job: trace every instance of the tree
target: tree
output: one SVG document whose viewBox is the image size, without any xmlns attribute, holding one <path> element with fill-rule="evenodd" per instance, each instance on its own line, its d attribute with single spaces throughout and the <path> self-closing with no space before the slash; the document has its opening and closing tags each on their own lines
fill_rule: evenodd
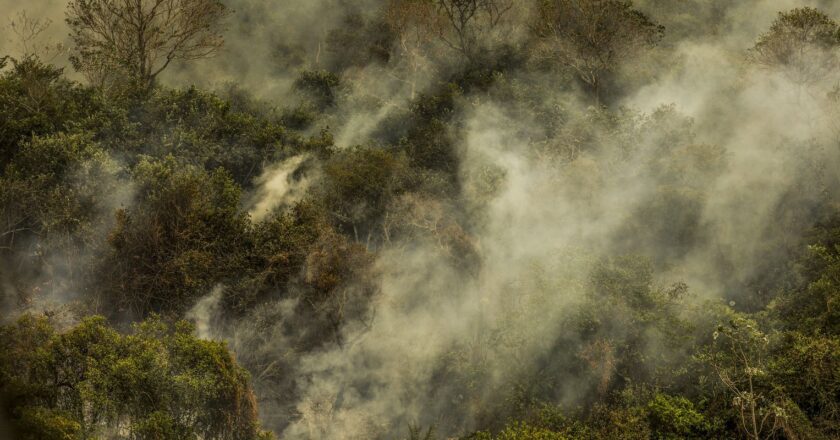
<svg viewBox="0 0 840 440">
<path fill-rule="evenodd" d="M 605 78 L 616 70 L 620 63 L 637 55 L 641 49 L 654 45 L 661 39 L 665 29 L 634 8 L 631 2 L 619 0 L 545 0 L 539 5 L 537 22 L 534 30 L 540 42 L 535 53 L 538 59 L 551 61 L 571 70 L 588 88 L 596 103 L 600 105 Z"/>
<path fill-rule="evenodd" d="M 209 170 L 225 168 L 237 183 L 246 187 L 254 184 L 254 178 L 260 175 L 263 165 L 279 160 L 285 148 L 301 147 L 305 140 L 288 132 L 275 115 L 245 100 L 191 88 L 185 89 L 159 89 L 132 110 L 124 124 L 109 128 L 108 145 L 110 150 L 128 159 L 129 165 L 134 165 L 145 155 L 161 158 L 173 153 L 180 161 Z"/>
<path fill-rule="evenodd" d="M 222 168 L 210 173 L 193 166 L 185 166 L 170 156 L 161 161 L 144 160 L 132 170 L 138 197 L 133 208 L 117 210 L 115 226 L 108 237 L 110 249 L 103 259 L 99 273 L 102 298 L 113 302 L 112 314 L 124 313 L 130 317 L 143 317 L 152 312 L 171 313 L 177 316 L 186 311 L 203 294 L 238 271 L 245 232 L 248 225 L 247 215 L 240 210 L 240 188 Z"/>
<path fill-rule="evenodd" d="M 0 168 L 5 167 L 18 151 L 22 144 L 33 136 L 49 135 L 61 131 L 70 131 L 76 128 L 93 129 L 102 121 L 103 106 L 92 91 L 64 78 L 62 69 L 45 64 L 35 56 L 29 56 L 19 60 L 12 60 L 10 69 L 0 73 Z"/>
<path fill-rule="evenodd" d="M 406 73 L 397 79 L 409 85 L 411 99 L 415 99 L 417 88 L 417 83 L 420 77 L 420 73 L 431 69 L 433 65 L 428 58 L 428 51 L 431 47 L 435 36 L 439 34 L 442 23 L 441 17 L 432 1 L 425 0 L 390 0 L 382 11 L 383 19 L 397 40 L 396 51 L 400 55 L 399 60 L 404 61 Z"/>
<path fill-rule="evenodd" d="M 339 151 L 333 154 L 323 167 L 324 177 L 321 189 L 322 200 L 330 213 L 336 220 L 341 229 L 354 237 L 356 242 L 361 242 L 370 245 L 374 232 L 381 230 L 381 222 L 385 208 L 395 196 L 401 193 L 407 184 L 406 180 L 409 170 L 408 161 L 404 154 L 396 154 L 384 149 L 373 147 L 356 147 Z"/>
<path fill-rule="evenodd" d="M 769 359 L 768 353 L 769 339 L 758 327 L 756 322 L 734 314 L 727 325 L 719 325 L 713 336 L 713 341 L 709 351 L 701 357 L 712 367 L 727 391 L 732 397 L 732 406 L 736 412 L 739 429 L 751 440 L 773 439 L 776 433 L 786 425 L 786 397 L 772 386 L 768 371 Z"/>
<path fill-rule="evenodd" d="M 87 253 L 99 242 L 99 231 L 103 224 L 100 214 L 109 204 L 102 194 L 113 194 L 117 191 L 116 178 L 119 168 L 99 145 L 91 141 L 89 134 L 58 134 L 53 136 L 36 137 L 24 144 L 0 177 L 0 261 L 17 264 L 0 264 L 0 276 L 10 282 L 19 281 L 31 287 L 38 274 L 46 278 L 39 281 L 37 289 L 23 288 L 30 295 L 20 298 L 29 301 L 36 290 L 48 295 L 52 289 L 71 288 L 84 279 Z"/>
<path fill-rule="evenodd" d="M 236 440 L 270 439 L 270 435 L 259 429 L 255 402 L 248 373 L 239 367 L 224 343 L 200 340 L 194 336 L 195 328 L 185 321 L 170 326 L 155 317 L 135 325 L 133 334 L 123 335 L 110 328 L 102 317 L 89 317 L 66 331 L 58 331 L 48 318 L 25 315 L 13 324 L 0 327 L 0 393 L 9 397 L 8 415 L 22 439 L 57 438 L 79 440 L 98 438 L 146 438 L 166 440 L 193 438 Z"/>
<path fill-rule="evenodd" d="M 767 32 L 761 35 L 749 54 L 752 61 L 765 67 L 781 69 L 789 79 L 800 86 L 810 84 L 821 80 L 837 66 L 838 62 L 837 50 L 840 45 L 840 25 L 821 11 L 808 7 L 803 7 L 780 13 Z"/>
<path fill-rule="evenodd" d="M 796 332 L 783 332 L 773 346 L 773 360 L 770 366 L 770 372 L 777 387 L 782 388 L 791 401 L 786 406 L 788 413 L 784 429 L 788 438 L 840 438 L 840 358 L 840 338 L 825 335 L 811 336 Z M 792 432 L 798 435 L 787 435 Z"/>
<path fill-rule="evenodd" d="M 652 264 L 647 258 L 630 255 L 623 255 L 601 260 L 594 266 L 590 275 L 590 290 L 574 321 L 579 333 L 575 342 L 579 348 L 578 358 L 594 391 L 603 397 L 634 383 L 654 383 L 658 385 L 666 385 L 678 379 L 678 366 L 688 358 L 689 354 L 685 348 L 689 323 L 680 316 L 680 309 L 688 292 L 687 286 L 680 282 L 666 288 L 657 287 L 654 282 Z M 661 348 L 651 352 L 649 344 L 654 340 L 660 341 Z"/>
<path fill-rule="evenodd" d="M 837 306 L 840 302 L 840 247 L 835 243 L 823 242 L 810 245 L 804 257 L 798 262 L 803 269 L 799 271 L 804 281 L 792 291 L 784 293 L 775 299 L 771 308 L 782 321 L 785 328 L 810 335 L 827 335 L 836 337 L 840 336 L 840 311 Z"/>
<path fill-rule="evenodd" d="M 359 68 L 370 65 L 385 63 L 389 60 L 392 37 L 390 30 L 386 24 L 375 16 L 370 18 L 358 11 L 348 11 L 344 16 L 341 23 L 329 32 L 326 37 L 326 48 L 327 54 L 325 66 L 328 71 L 343 72 L 349 68 Z M 315 67 L 319 66 L 319 61 L 315 61 Z"/>
<path fill-rule="evenodd" d="M 493 39 L 493 33 L 501 30 L 503 21 L 510 11 L 514 8 L 515 2 L 511 0 L 437 0 L 438 12 L 443 15 L 445 21 L 449 25 L 440 27 L 440 39 L 450 48 L 461 53 L 468 61 L 474 61 L 481 48 L 486 48 Z"/>
<path fill-rule="evenodd" d="M 330 228 L 322 228 L 317 241 L 311 245 L 303 270 L 303 282 L 300 287 L 301 300 L 298 309 L 298 313 L 309 316 L 309 327 L 316 344 L 320 338 L 332 337 L 340 347 L 345 343 L 342 327 L 350 322 L 369 328 L 373 318 L 371 299 L 377 290 L 373 275 L 373 256 L 359 243 L 354 242 Z"/>
<path fill-rule="evenodd" d="M 810 244 L 794 263 L 795 276 L 793 285 L 775 298 L 767 309 L 782 331 L 778 343 L 773 346 L 774 361 L 770 367 L 775 379 L 807 417 L 826 438 L 837 438 L 840 434 L 840 342 L 840 249 L 840 215 L 835 211 L 816 225 L 808 234 Z M 813 437 L 804 434 L 801 438 Z"/>
<path fill-rule="evenodd" d="M 114 79 L 112 75 L 116 71 L 122 71 L 144 88 L 153 85 L 158 75 L 175 60 L 193 60 L 212 56 L 222 45 L 222 21 L 230 12 L 219 0 L 72 0 L 68 5 L 66 21 L 70 27 L 75 49 L 71 59 L 74 67 L 102 85 Z"/>
<path fill-rule="evenodd" d="M 308 99 L 320 110 L 324 110 L 330 107 L 335 106 L 341 91 L 341 81 L 337 74 L 324 70 L 308 70 L 302 72 L 294 84 L 295 89 Z"/>
<path fill-rule="evenodd" d="M 60 43 L 45 42 L 42 34 L 49 28 L 52 23 L 51 19 L 43 19 L 30 16 L 24 9 L 13 18 L 9 20 L 9 29 L 16 37 L 21 56 L 21 60 L 34 57 L 38 57 L 49 63 L 65 51 L 64 45 Z"/>
</svg>

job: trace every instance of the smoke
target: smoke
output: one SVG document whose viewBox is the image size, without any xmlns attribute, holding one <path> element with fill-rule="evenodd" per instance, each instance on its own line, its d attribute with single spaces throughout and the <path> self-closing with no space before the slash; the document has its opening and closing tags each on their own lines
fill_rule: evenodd
<svg viewBox="0 0 840 440">
<path fill-rule="evenodd" d="M 224 286 L 218 285 L 212 289 L 210 293 L 203 297 L 186 313 L 185 317 L 193 321 L 196 328 L 197 337 L 204 339 L 212 339 L 216 336 L 212 330 L 214 326 L 212 321 L 216 316 L 221 298 L 224 291 Z"/>
<path fill-rule="evenodd" d="M 258 0 L 229 0 L 224 3 L 234 12 L 226 24 L 225 45 L 216 57 L 188 63 L 180 63 L 166 73 L 164 80 L 171 85 L 196 84 L 207 87 L 232 83 L 265 99 L 291 100 L 290 91 L 301 70 L 310 69 L 318 70 L 328 68 L 331 54 L 327 50 L 327 39 L 330 31 L 340 25 L 342 20 L 348 13 L 355 12 L 371 15 L 376 12 L 379 3 L 374 0 L 353 1 L 339 0 L 297 0 L 278 2 Z"/>
<path fill-rule="evenodd" d="M 571 207 L 561 199 L 549 196 L 558 177 L 556 171 L 524 158 L 524 147 L 502 128 L 512 125 L 494 108 L 479 108 L 465 132 L 465 175 L 478 175 L 476 168 L 497 167 L 506 175 L 505 183 L 482 213 L 487 222 L 476 235 L 475 241 L 480 243 L 482 263 L 478 274 L 472 274 L 447 256 L 435 241 L 421 241 L 406 249 L 390 249 L 379 253 L 378 268 L 383 274 L 372 328 L 357 336 L 356 344 L 305 356 L 302 361 L 303 395 L 297 408 L 302 417 L 282 434 L 291 438 L 374 438 L 384 435 L 395 435 L 412 421 L 438 426 L 442 433 L 474 428 L 473 414 L 453 411 L 453 407 L 482 407 L 504 382 L 528 369 L 527 359 L 532 359 L 551 341 L 566 307 L 581 299 L 589 261 L 569 252 L 578 225 L 568 222 Z M 473 389 L 435 389 L 442 367 L 456 367 L 460 354 L 482 360 L 476 367 L 489 372 Z M 530 309 L 522 302 L 535 301 L 542 307 Z M 524 311 L 519 317 L 511 313 L 518 308 Z M 551 273 L 539 281 L 542 272 Z"/>
<path fill-rule="evenodd" d="M 14 319 L 21 312 L 42 313 L 49 315 L 58 328 L 68 328 L 78 320 L 80 312 L 103 313 L 101 298 L 86 295 L 85 286 L 89 279 L 91 268 L 96 265 L 101 255 L 101 249 L 98 245 L 113 229 L 115 222 L 114 212 L 131 204 L 135 194 L 134 186 L 120 178 L 123 166 L 86 135 L 62 134 L 34 138 L 28 141 L 26 149 L 38 157 L 25 172 L 32 188 L 11 187 L 25 194 L 37 204 L 37 208 L 11 204 L 4 206 L 4 221 L 11 225 L 35 222 L 50 232 L 41 236 L 22 233 L 19 239 L 16 232 L 27 232 L 26 228 L 13 229 L 9 249 L 17 252 L 17 259 L 5 258 L 0 263 L 0 283 L 4 306 L 3 319 Z M 65 161 L 63 171 L 52 176 L 55 182 L 44 184 L 41 180 L 49 163 L 41 163 L 39 154 L 55 155 Z M 66 153 L 75 149 L 85 151 L 69 160 Z"/>
<path fill-rule="evenodd" d="M 446 435 L 465 433 L 480 426 L 477 418 L 500 398 L 524 371 L 532 371 L 569 329 L 562 326 L 586 296 L 590 272 L 596 257 L 629 251 L 652 255 L 660 271 L 659 286 L 685 280 L 699 299 L 724 298 L 732 304 L 740 302 L 757 275 L 796 241 L 812 219 L 800 215 L 825 201 L 825 194 L 836 194 L 838 180 L 828 171 L 838 165 L 837 137 L 825 112 L 826 94 L 837 78 L 826 78 L 817 86 L 804 90 L 779 73 L 746 64 L 743 56 L 751 38 L 768 25 L 780 5 L 757 1 L 759 13 L 743 4 L 726 12 L 731 32 L 718 39 L 691 39 L 674 45 L 671 58 L 680 61 L 658 71 L 657 80 L 628 95 L 623 104 L 632 109 L 615 134 L 584 116 L 592 110 L 578 107 L 578 100 L 564 95 L 572 116 L 594 126 L 595 146 L 560 165 L 533 154 L 529 140 L 540 135 L 534 121 L 513 116 L 501 106 L 464 102 L 460 110 L 466 121 L 464 131 L 453 136 L 463 140 L 460 177 L 465 188 L 462 205 L 476 208 L 469 219 L 481 266 L 475 273 L 450 260 L 436 242 L 422 240 L 378 253 L 381 293 L 375 302 L 376 320 L 370 329 L 347 337 L 359 342 L 303 356 L 297 420 L 282 432 L 284 438 L 373 438 L 397 435 L 408 422 L 435 426 Z M 557 403 L 572 404 L 586 398 L 585 378 L 568 375 L 555 393 Z M 668 225 L 686 221 L 697 225 L 698 237 L 668 237 Z M 447 386 L 440 370 L 466 369 L 467 389 Z M 650 350 L 660 350 L 662 336 L 649 335 Z M 638 227 L 658 230 L 661 236 L 638 234 Z M 532 86 L 551 96 L 549 86 Z"/>
<path fill-rule="evenodd" d="M 304 197 L 314 177 L 310 174 L 300 176 L 296 175 L 308 158 L 307 154 L 292 157 L 266 168 L 255 181 L 256 189 L 249 204 L 249 213 L 254 221 L 260 221 L 278 207 L 289 206 Z"/>
</svg>

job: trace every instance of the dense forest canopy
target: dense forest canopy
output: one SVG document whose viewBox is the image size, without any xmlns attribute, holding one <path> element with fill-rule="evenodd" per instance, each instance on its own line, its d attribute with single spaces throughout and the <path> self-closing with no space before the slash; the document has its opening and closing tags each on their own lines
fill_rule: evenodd
<svg viewBox="0 0 840 440">
<path fill-rule="evenodd" d="M 0 38 L 0 437 L 16 439 L 501 439 L 838 439 L 840 430 L 840 3 L 828 0 L 294 0 L 0 0 L 6 16 Z"/>
</svg>

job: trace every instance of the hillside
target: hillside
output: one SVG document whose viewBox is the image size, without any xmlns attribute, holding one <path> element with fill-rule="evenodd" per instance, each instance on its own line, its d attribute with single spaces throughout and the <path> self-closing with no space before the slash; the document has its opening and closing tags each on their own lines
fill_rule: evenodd
<svg viewBox="0 0 840 440">
<path fill-rule="evenodd" d="M 840 18 L 840 5 L 833 1 L 624 0 L 37 0 L 26 4 L 0 0 L 10 19 L 0 31 L 0 335 L 0 437 L 16 439 L 497 439 L 840 439 Z"/>
</svg>

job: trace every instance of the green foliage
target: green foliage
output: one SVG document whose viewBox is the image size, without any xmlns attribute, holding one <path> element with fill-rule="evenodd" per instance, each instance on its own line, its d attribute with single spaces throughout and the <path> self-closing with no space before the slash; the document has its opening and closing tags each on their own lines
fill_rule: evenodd
<svg viewBox="0 0 840 440">
<path fill-rule="evenodd" d="M 447 133 L 447 125 L 453 116 L 456 100 L 460 97 L 462 92 L 459 87 L 453 84 L 449 84 L 437 94 L 427 94 L 421 95 L 413 101 L 410 108 L 411 116 L 409 120 L 409 127 L 404 138 L 400 139 L 400 145 L 407 153 L 412 166 L 440 171 L 449 176 L 454 176 L 457 170 L 458 160 L 457 149 Z"/>
<path fill-rule="evenodd" d="M 492 440 L 597 439 L 695 439 L 710 438 L 712 433 L 710 422 L 684 397 L 667 395 L 660 392 L 623 392 L 608 404 L 595 405 L 586 417 L 579 414 L 572 418 L 564 417 L 556 407 L 544 406 L 525 421 L 511 422 L 494 436 L 487 432 L 481 432 L 467 438 Z"/>
<path fill-rule="evenodd" d="M 570 440 L 571 438 L 563 434 L 546 429 L 533 426 L 523 423 L 515 423 L 503 429 L 495 436 L 485 433 L 475 435 L 471 438 L 479 440 Z"/>
<path fill-rule="evenodd" d="M 157 89 L 149 99 L 144 100 L 127 116 L 126 129 L 120 133 L 115 133 L 109 143 L 114 150 L 126 156 L 133 165 L 145 155 L 162 158 L 168 155 L 177 156 L 181 161 L 210 170 L 225 168 L 239 185 L 249 186 L 267 163 L 280 159 L 290 148 L 295 149 L 304 143 L 302 139 L 289 133 L 272 110 L 263 108 L 249 101 L 226 99 L 216 94 L 191 88 L 183 90 Z"/>
<path fill-rule="evenodd" d="M 106 213 L 120 196 L 118 178 L 120 168 L 88 133 L 58 134 L 31 138 L 22 145 L 0 176 L 0 262 L 0 276 L 16 288 L 18 300 L 25 303 L 33 299 L 34 289 L 46 293 L 84 288 L 92 260 L 86 257 L 99 246 L 102 231 L 107 228 Z M 38 276 L 46 277 L 36 285 Z"/>
<path fill-rule="evenodd" d="M 796 264 L 796 282 L 790 289 L 781 293 L 769 306 L 770 315 L 783 331 L 775 340 L 771 348 L 772 358 L 769 367 L 774 382 L 791 401 L 785 404 L 789 415 L 787 429 L 797 429 L 807 435 L 815 435 L 815 431 L 829 438 L 838 434 L 840 383 L 838 376 L 840 356 L 836 310 L 840 269 L 840 232 L 837 214 L 833 213 L 809 233 L 811 243 L 800 256 Z"/>
<path fill-rule="evenodd" d="M 16 433 L 23 440 L 57 439 L 68 440 L 80 440 L 85 438 L 82 433 L 82 427 L 77 421 L 73 420 L 71 416 L 63 411 L 56 411 L 43 408 L 38 408 L 30 409 L 29 408 L 21 410 L 20 419 L 16 422 L 19 428 Z"/>
<path fill-rule="evenodd" d="M 647 405 L 649 422 L 653 433 L 652 438 L 666 440 L 693 438 L 706 438 L 710 425 L 705 416 L 697 411 L 691 401 L 682 396 L 671 396 L 657 392 Z"/>
<path fill-rule="evenodd" d="M 621 405 L 609 406 L 603 405 L 594 407 L 593 415 L 590 418 L 594 437 L 600 439 L 642 440 L 652 438 L 653 434 L 648 424 L 645 410 L 643 407 L 631 405 Z"/>
<path fill-rule="evenodd" d="M 295 88 L 312 101 L 314 105 L 322 111 L 329 107 L 335 105 L 339 91 L 340 81 L 339 77 L 330 71 L 303 71 L 295 83 Z"/>
<path fill-rule="evenodd" d="M 328 227 L 324 213 L 310 201 L 304 201 L 297 204 L 288 211 L 275 213 L 262 221 L 252 225 L 247 232 L 247 241 L 249 245 L 241 265 L 242 275 L 238 282 L 225 289 L 222 301 L 224 310 L 238 315 L 246 313 L 276 292 L 288 290 L 297 278 L 316 242 Z"/>
<path fill-rule="evenodd" d="M 772 348 L 773 359 L 768 367 L 774 381 L 790 400 L 786 404 L 788 430 L 799 432 L 805 437 L 814 437 L 821 431 L 828 439 L 840 435 L 840 368 L 840 340 L 836 337 L 807 336 L 797 332 L 785 332 Z"/>
<path fill-rule="evenodd" d="M 589 296 L 579 311 L 574 324 L 580 336 L 579 356 L 589 372 L 589 380 L 602 396 L 629 383 L 644 383 L 656 386 L 669 386 L 684 372 L 682 366 L 690 354 L 690 348 L 685 345 L 690 333 L 690 326 L 681 315 L 683 300 L 688 286 L 678 283 L 666 289 L 653 286 L 652 267 L 649 260 L 635 256 L 623 256 L 618 258 L 603 260 L 597 264 L 591 275 Z"/>
<path fill-rule="evenodd" d="M 93 226 L 100 211 L 107 202 L 101 195 L 112 191 L 118 167 L 102 149 L 86 134 L 60 134 L 46 137 L 35 137 L 21 145 L 20 150 L 8 165 L 0 179 L 0 193 L 1 207 L 5 221 L 6 232 L 18 230 L 46 237 L 77 234 L 81 237 Z"/>
<path fill-rule="evenodd" d="M 324 164 L 324 181 L 321 196 L 329 212 L 337 218 L 338 222 L 355 235 L 356 240 L 365 239 L 365 236 L 359 236 L 359 232 L 369 232 L 380 220 L 389 202 L 407 186 L 409 167 L 404 155 L 380 148 L 370 147 L 356 147 L 337 151 Z"/>
<path fill-rule="evenodd" d="M 834 336 L 840 335 L 840 313 L 837 306 L 840 302 L 840 246 L 828 243 L 815 243 L 809 247 L 805 256 L 801 262 L 801 270 L 802 282 L 793 291 L 782 294 L 772 306 L 777 315 L 785 324 L 790 329 L 813 335 L 823 334 Z M 829 239 L 834 241 L 834 236 Z"/>
<path fill-rule="evenodd" d="M 37 57 L 28 57 L 23 60 L 12 60 L 12 68 L 0 73 L 0 169 L 4 168 L 12 159 L 23 142 L 34 136 L 50 135 L 62 131 L 97 127 L 102 110 L 102 103 L 93 90 L 70 81 L 63 77 L 63 70 L 43 63 Z"/>
<path fill-rule="evenodd" d="M 264 438 L 256 422 L 256 405 L 250 387 L 248 374 L 238 366 L 223 343 L 199 340 L 193 336 L 194 328 L 183 321 L 171 327 L 154 317 L 137 325 L 132 335 L 122 335 L 109 328 L 102 318 L 92 317 L 65 331 L 57 331 L 47 318 L 25 315 L 15 323 L 0 328 L 0 343 L 3 349 L 0 358 L 0 382 L 3 394 L 10 397 L 11 406 L 6 409 L 22 438 L 89 439 L 121 433 L 119 438 L 183 439 L 188 438 L 250 439 Z"/>
<path fill-rule="evenodd" d="M 599 438 L 589 425 L 577 418 L 566 417 L 558 407 L 552 405 L 544 404 L 534 410 L 525 420 L 511 421 L 501 428 L 495 436 L 490 431 L 477 432 L 465 438 L 484 440 L 568 440 L 590 438 Z"/>
<path fill-rule="evenodd" d="M 737 416 L 733 417 L 739 431 L 749 438 L 761 438 L 772 437 L 778 431 L 784 427 L 788 412 L 785 407 L 786 398 L 783 390 L 779 389 L 769 371 L 770 355 L 769 349 L 770 339 L 761 329 L 758 323 L 737 313 L 727 310 L 728 320 L 727 324 L 720 324 L 714 332 L 712 342 L 699 357 L 713 369 L 726 396 L 732 400 L 730 404 Z"/>
</svg>

